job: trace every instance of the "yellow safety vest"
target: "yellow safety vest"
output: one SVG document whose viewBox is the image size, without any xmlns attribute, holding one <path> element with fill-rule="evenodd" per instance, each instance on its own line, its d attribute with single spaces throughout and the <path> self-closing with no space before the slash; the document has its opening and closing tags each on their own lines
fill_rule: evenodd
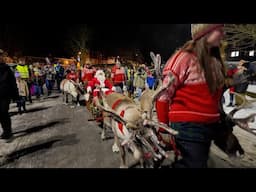
<svg viewBox="0 0 256 192">
<path fill-rule="evenodd" d="M 29 79 L 29 70 L 27 65 L 21 66 L 23 65 L 18 65 L 16 68 L 17 71 L 19 72 L 22 79 Z"/>
</svg>

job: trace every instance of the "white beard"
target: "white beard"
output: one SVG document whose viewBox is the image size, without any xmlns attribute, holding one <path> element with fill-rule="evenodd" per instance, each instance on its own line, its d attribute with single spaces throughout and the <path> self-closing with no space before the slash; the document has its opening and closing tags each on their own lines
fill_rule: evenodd
<svg viewBox="0 0 256 192">
<path fill-rule="evenodd" d="M 98 76 L 97 78 L 100 83 L 100 87 L 105 87 L 105 82 L 106 78 L 103 76 Z"/>
</svg>

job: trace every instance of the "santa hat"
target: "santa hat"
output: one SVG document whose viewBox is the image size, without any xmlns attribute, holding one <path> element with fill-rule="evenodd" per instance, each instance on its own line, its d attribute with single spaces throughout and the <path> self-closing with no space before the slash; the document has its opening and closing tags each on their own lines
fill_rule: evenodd
<svg viewBox="0 0 256 192">
<path fill-rule="evenodd" d="M 224 27 L 224 24 L 192 24 L 191 27 L 192 39 L 195 41 L 199 40 L 199 39 L 215 30 L 219 28 Z"/>
</svg>

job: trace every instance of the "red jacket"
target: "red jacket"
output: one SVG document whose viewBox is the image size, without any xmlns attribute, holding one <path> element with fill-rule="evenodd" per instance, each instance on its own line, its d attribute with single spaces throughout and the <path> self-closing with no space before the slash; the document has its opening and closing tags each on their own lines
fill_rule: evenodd
<svg viewBox="0 0 256 192">
<path fill-rule="evenodd" d="M 166 124 L 170 122 L 183 122 L 206 123 L 213 123 L 219 121 L 220 119 L 219 103 L 222 96 L 222 87 L 213 95 L 211 94 L 207 84 L 203 73 L 199 73 L 199 64 L 197 59 L 195 55 L 190 53 L 184 52 L 178 52 L 168 61 L 165 68 L 163 73 L 165 77 L 164 84 L 166 84 L 168 78 L 168 74 L 171 73 L 175 78 L 174 83 L 161 95 L 156 104 L 157 112 L 159 121 Z M 220 63 L 214 63 L 218 67 L 222 67 Z"/>
<path fill-rule="evenodd" d="M 123 67 L 119 68 L 118 69 L 115 65 L 112 69 L 112 80 L 114 84 L 116 84 L 120 83 L 125 82 L 125 71 Z"/>
<path fill-rule="evenodd" d="M 82 72 L 82 80 L 83 82 L 87 81 L 91 81 L 94 77 L 95 73 L 95 70 L 86 68 L 84 68 Z"/>
<path fill-rule="evenodd" d="M 228 77 L 233 78 L 234 74 L 237 73 L 238 69 L 236 68 L 232 69 L 229 69 L 227 73 Z M 236 92 L 235 91 L 235 87 L 230 87 L 230 93 Z"/>
</svg>

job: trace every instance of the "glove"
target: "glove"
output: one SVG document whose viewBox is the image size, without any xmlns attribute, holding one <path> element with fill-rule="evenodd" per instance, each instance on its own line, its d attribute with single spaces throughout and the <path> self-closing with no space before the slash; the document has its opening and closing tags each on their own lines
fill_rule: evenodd
<svg viewBox="0 0 256 192">
<path fill-rule="evenodd" d="M 92 92 L 92 88 L 91 87 L 87 87 L 87 93 L 91 93 Z"/>
</svg>

